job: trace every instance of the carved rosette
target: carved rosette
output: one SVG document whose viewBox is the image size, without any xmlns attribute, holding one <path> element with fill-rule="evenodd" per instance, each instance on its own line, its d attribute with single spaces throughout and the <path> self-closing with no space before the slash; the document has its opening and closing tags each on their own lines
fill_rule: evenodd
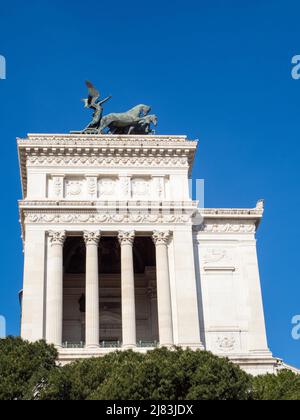
<svg viewBox="0 0 300 420">
<path fill-rule="evenodd" d="M 86 245 L 94 245 L 98 246 L 101 236 L 101 232 L 99 231 L 91 232 L 93 231 L 85 231 L 83 236 L 85 241 Z"/>
<path fill-rule="evenodd" d="M 154 231 L 152 238 L 156 246 L 161 245 L 163 245 L 167 246 L 171 238 L 172 233 L 170 232 L 172 231 Z"/>
<path fill-rule="evenodd" d="M 124 245 L 129 245 L 133 246 L 134 241 L 135 237 L 135 231 L 130 231 L 124 232 L 126 231 L 120 231 L 118 236 L 119 242 L 121 246 Z"/>
<path fill-rule="evenodd" d="M 66 238 L 66 232 L 64 231 L 49 231 L 48 235 L 50 240 L 50 244 L 51 246 L 58 245 L 63 246 L 64 243 Z"/>
</svg>

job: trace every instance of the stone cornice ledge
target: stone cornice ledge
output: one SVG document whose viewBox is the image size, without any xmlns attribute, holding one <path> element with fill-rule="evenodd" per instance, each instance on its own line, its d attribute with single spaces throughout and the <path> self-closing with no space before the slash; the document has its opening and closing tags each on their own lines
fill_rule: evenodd
<svg viewBox="0 0 300 420">
<path fill-rule="evenodd" d="M 18 138 L 17 140 L 19 145 L 39 145 L 48 143 L 50 145 L 67 145 L 71 144 L 78 145 L 92 144 L 99 145 L 126 145 L 146 144 L 153 145 L 157 144 L 159 145 L 167 143 L 176 145 L 189 143 L 192 147 L 193 143 L 197 147 L 197 141 L 189 141 L 185 135 L 118 135 L 108 135 L 110 134 L 100 135 L 74 134 L 49 134 L 29 133 L 26 138 Z"/>
<path fill-rule="evenodd" d="M 156 165 L 169 167 L 174 162 L 174 166 L 182 167 L 185 164 L 191 171 L 198 144 L 197 140 L 192 141 L 188 140 L 186 136 L 166 136 L 152 135 L 148 136 L 130 135 L 93 135 L 71 134 L 28 134 L 27 138 L 17 138 L 18 151 L 22 184 L 23 196 L 26 196 L 27 186 L 27 175 L 26 166 L 30 159 L 38 159 L 34 162 L 38 165 L 41 158 L 41 166 L 45 165 L 49 159 L 49 166 L 56 164 L 55 158 L 69 160 L 65 163 L 67 167 L 71 163 L 74 167 L 84 165 L 89 166 L 91 160 L 98 166 L 116 165 L 123 166 L 130 164 L 134 166 L 138 164 L 140 159 L 144 165 L 146 159 L 151 159 Z M 64 162 L 59 161 L 58 164 L 63 166 Z M 97 161 L 101 158 L 108 161 Z M 121 159 L 127 159 L 123 163 Z M 152 163 L 146 162 L 146 165 Z M 77 161 L 73 161 L 74 157 Z"/>
<path fill-rule="evenodd" d="M 154 210 L 184 210 L 189 209 L 195 211 L 198 209 L 198 201 L 140 201 L 131 200 L 129 201 L 112 201 L 104 200 L 106 201 L 94 200 L 73 200 L 75 201 L 67 200 L 19 200 L 19 207 L 22 209 L 28 208 L 35 209 L 47 209 L 51 210 L 66 209 L 79 209 L 86 210 L 91 209 L 95 210 L 102 209 L 106 210 L 113 209 L 120 210 L 126 209 L 133 210 L 145 210 L 149 211 Z"/>
</svg>

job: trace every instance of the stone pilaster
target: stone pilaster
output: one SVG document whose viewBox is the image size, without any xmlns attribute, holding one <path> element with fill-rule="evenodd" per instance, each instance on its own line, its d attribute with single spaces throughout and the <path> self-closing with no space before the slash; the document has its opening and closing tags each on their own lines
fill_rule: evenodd
<svg viewBox="0 0 300 420">
<path fill-rule="evenodd" d="M 99 338 L 100 331 L 99 318 L 99 280 L 98 257 L 98 247 L 101 236 L 100 231 L 93 232 L 85 231 L 84 234 L 84 238 L 86 245 L 86 347 L 90 348 L 99 347 L 100 336 Z"/>
<path fill-rule="evenodd" d="M 122 305 L 122 324 L 123 346 L 125 348 L 132 348 L 136 346 L 136 321 L 135 298 L 134 268 L 133 261 L 133 246 L 135 235 L 134 230 L 129 232 L 120 232 L 118 237 L 121 248 L 121 261 Z"/>
<path fill-rule="evenodd" d="M 164 232 L 158 231 L 153 232 L 153 238 L 156 248 L 157 279 L 157 281 L 158 316 L 159 334 L 160 345 L 169 347 L 174 344 L 172 314 L 170 282 L 169 267 L 168 254 L 168 243 L 171 237 L 171 231 L 166 231 Z"/>
</svg>

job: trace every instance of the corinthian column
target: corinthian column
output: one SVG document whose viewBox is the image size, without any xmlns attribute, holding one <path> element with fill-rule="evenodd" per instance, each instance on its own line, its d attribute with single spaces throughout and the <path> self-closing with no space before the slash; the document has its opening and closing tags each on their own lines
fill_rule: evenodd
<svg viewBox="0 0 300 420">
<path fill-rule="evenodd" d="M 56 232 L 50 231 L 48 235 L 49 237 L 48 262 L 47 289 L 46 316 L 46 339 L 48 343 L 53 344 L 58 347 L 62 347 L 63 316 L 63 247 L 66 236 L 65 231 Z"/>
<path fill-rule="evenodd" d="M 122 325 L 123 347 L 126 348 L 132 348 L 136 346 L 136 322 L 135 299 L 134 269 L 133 262 L 133 246 L 135 235 L 135 231 L 129 232 L 119 232 L 119 236 L 118 236 L 121 247 L 121 277 L 122 299 Z"/>
<path fill-rule="evenodd" d="M 153 235 L 153 240 L 155 244 L 156 248 L 157 283 L 158 314 L 159 336 L 160 346 L 170 347 L 174 344 L 173 335 L 172 312 L 169 267 L 168 256 L 168 242 L 171 236 L 170 231 L 164 232 L 155 231 Z"/>
<path fill-rule="evenodd" d="M 99 347 L 99 331 L 100 327 L 99 322 L 99 281 L 98 258 L 98 246 L 101 235 L 100 231 L 92 232 L 84 231 L 84 238 L 86 245 L 86 347 L 90 348 Z"/>
</svg>

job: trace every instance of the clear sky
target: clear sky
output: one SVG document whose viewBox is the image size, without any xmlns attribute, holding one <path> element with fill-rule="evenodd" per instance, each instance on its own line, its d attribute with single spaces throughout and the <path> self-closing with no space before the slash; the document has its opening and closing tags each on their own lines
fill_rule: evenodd
<svg viewBox="0 0 300 420">
<path fill-rule="evenodd" d="M 90 114 L 82 109 L 81 98 L 85 96 L 84 79 L 90 79 L 100 88 L 103 95 L 112 94 L 113 98 L 106 106 L 106 112 L 127 110 L 139 102 L 150 104 L 160 120 L 158 134 L 186 134 L 191 138 L 200 138 L 200 145 L 193 175 L 206 181 L 206 207 L 254 207 L 258 199 L 266 198 L 265 216 L 258 233 L 258 248 L 269 344 L 273 354 L 300 368 L 300 342 L 291 338 L 291 318 L 300 313 L 299 243 L 299 201 L 300 149 L 299 139 L 300 81 L 291 79 L 291 58 L 300 52 L 299 0 L 223 0 L 148 1 L 56 0 L 1 1 L 0 15 L 0 52 L 7 60 L 7 80 L 0 80 L 1 192 L 1 233 L 0 250 L 1 266 L 0 313 L 7 318 L 8 334 L 19 334 L 19 316 L 18 291 L 21 287 L 23 258 L 18 217 L 17 201 L 21 196 L 15 137 L 32 132 L 62 133 L 80 129 L 88 122 Z"/>
</svg>

